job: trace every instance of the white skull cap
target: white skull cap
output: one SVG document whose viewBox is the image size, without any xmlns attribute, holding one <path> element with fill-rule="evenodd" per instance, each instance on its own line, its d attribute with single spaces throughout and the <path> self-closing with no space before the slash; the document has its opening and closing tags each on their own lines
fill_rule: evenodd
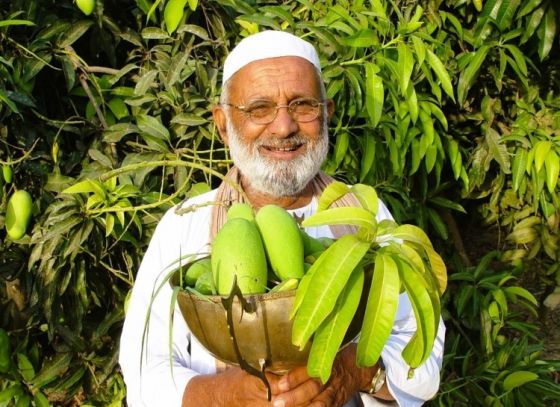
<svg viewBox="0 0 560 407">
<path fill-rule="evenodd" d="M 245 38 L 230 52 L 225 61 L 223 72 L 222 83 L 224 83 L 239 70 L 246 65 L 255 61 L 270 58 L 289 56 L 297 56 L 305 59 L 314 65 L 320 73 L 321 70 L 319 58 L 316 49 L 308 42 L 292 34 L 281 31 L 263 31 Z"/>
</svg>

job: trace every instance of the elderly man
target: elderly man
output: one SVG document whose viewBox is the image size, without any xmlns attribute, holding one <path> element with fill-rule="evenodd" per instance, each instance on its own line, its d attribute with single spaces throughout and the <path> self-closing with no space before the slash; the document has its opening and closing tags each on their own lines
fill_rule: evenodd
<svg viewBox="0 0 560 407">
<path fill-rule="evenodd" d="M 356 345 L 347 346 L 337 355 L 330 380 L 323 386 L 318 379 L 308 377 L 305 366 L 294 369 L 282 376 L 268 375 L 273 397 L 268 403 L 265 386 L 260 380 L 236 367 L 227 368 L 209 354 L 191 334 L 178 310 L 173 326 L 173 345 L 169 356 L 169 307 L 172 290 L 165 284 L 153 301 L 146 340 L 142 345 L 147 310 L 165 269 L 182 255 L 208 252 L 212 238 L 225 220 L 226 205 L 203 205 L 218 202 L 229 203 L 246 199 L 256 208 L 272 203 L 282 206 L 298 217 L 308 217 L 316 211 L 318 196 L 331 179 L 319 170 L 328 150 L 328 122 L 334 111 L 333 101 L 327 99 L 321 76 L 319 59 L 313 45 L 286 32 L 266 31 L 246 38 L 231 52 L 224 65 L 222 98 L 212 112 L 218 131 L 230 151 L 235 166 L 227 176 L 241 185 L 245 196 L 225 181 L 218 189 L 191 199 L 166 213 L 158 226 L 142 263 L 132 293 L 121 339 L 120 362 L 127 387 L 127 401 L 130 406 L 286 406 L 342 406 L 377 405 L 376 399 L 388 400 L 401 406 L 418 406 L 435 394 L 438 388 L 445 328 L 441 322 L 432 356 L 407 379 L 408 369 L 400 354 L 417 326 L 407 295 L 402 293 L 392 334 L 382 353 L 381 363 L 369 368 L 357 368 L 355 362 Z M 309 235 L 337 237 L 337 233 L 327 226 L 307 229 Z M 377 220 L 391 217 L 381 202 Z M 183 207 L 198 208 L 180 215 Z"/>
</svg>

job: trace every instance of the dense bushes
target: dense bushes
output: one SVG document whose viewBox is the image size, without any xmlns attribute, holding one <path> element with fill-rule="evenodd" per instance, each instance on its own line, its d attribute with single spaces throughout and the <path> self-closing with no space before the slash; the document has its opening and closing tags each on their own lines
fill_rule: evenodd
<svg viewBox="0 0 560 407">
<path fill-rule="evenodd" d="M 18 189 L 28 190 L 34 200 L 32 224 L 24 238 L 14 241 L 1 232 L 2 327 L 9 335 L 0 338 L 0 404 L 14 397 L 37 404 L 121 404 L 125 390 L 116 365 L 117 341 L 124 313 L 123 307 L 140 260 L 159 217 L 171 204 L 215 186 L 230 163 L 210 120 L 210 108 L 219 93 L 220 65 L 231 46 L 248 33 L 271 28 L 295 32 L 315 43 L 321 54 L 328 94 L 338 107 L 331 127 L 332 149 L 324 170 L 348 182 L 360 181 L 375 186 L 398 220 L 418 222 L 440 245 L 450 267 L 450 287 L 445 298 L 448 339 L 441 393 L 435 402 L 444 405 L 476 403 L 491 405 L 541 405 L 560 397 L 552 372 L 558 365 L 543 360 L 537 322 L 547 308 L 537 307 L 558 285 L 560 187 L 558 183 L 560 112 L 558 21 L 560 8 L 554 0 L 359 1 L 287 2 L 222 0 L 177 2 L 163 1 L 97 1 L 93 13 L 87 17 L 70 1 L 17 0 L 0 5 L 0 161 L 14 173 L 2 183 L 1 224 L 9 197 Z M 490 247 L 472 249 L 472 241 L 490 235 Z M 553 305 L 556 297 L 551 293 L 546 303 Z"/>
</svg>

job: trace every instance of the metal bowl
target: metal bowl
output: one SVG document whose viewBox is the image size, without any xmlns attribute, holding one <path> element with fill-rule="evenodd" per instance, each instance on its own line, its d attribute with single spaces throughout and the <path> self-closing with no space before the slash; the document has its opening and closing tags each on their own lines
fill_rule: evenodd
<svg viewBox="0 0 560 407">
<path fill-rule="evenodd" d="M 231 298 L 231 320 L 234 328 L 230 330 L 224 296 L 200 296 L 186 290 L 180 289 L 177 299 L 182 315 L 195 338 L 216 358 L 226 363 L 243 366 L 243 361 L 256 369 L 281 373 L 297 366 L 306 365 L 309 353 L 310 343 L 302 351 L 291 343 L 292 331 L 292 321 L 289 317 L 295 298 L 296 290 L 244 296 L 243 298 L 251 312 L 244 311 L 242 301 L 237 297 Z M 361 324 L 365 302 L 363 297 L 360 307 L 344 339 L 344 344 L 348 343 L 358 334 Z M 172 286 L 178 285 L 180 272 L 176 272 L 171 281 Z M 237 346 L 239 354 L 235 351 Z"/>
</svg>

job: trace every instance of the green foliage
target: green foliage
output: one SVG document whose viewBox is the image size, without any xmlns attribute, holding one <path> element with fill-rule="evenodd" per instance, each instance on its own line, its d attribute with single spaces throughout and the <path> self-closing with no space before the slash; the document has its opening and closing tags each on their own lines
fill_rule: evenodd
<svg viewBox="0 0 560 407">
<path fill-rule="evenodd" d="M 534 323 L 525 322 L 535 311 L 533 297 L 521 287 L 527 280 L 551 293 L 559 282 L 559 102 L 558 42 L 560 6 L 556 0 L 482 0 L 260 1 L 97 0 L 88 17 L 71 1 L 16 0 L 0 4 L 0 164 L 11 172 L 0 180 L 0 285 L 3 327 L 15 352 L 7 372 L 0 373 L 0 398 L 16 397 L 21 404 L 47 405 L 41 394 L 53 404 L 69 403 L 73 398 L 83 404 L 120 405 L 125 388 L 116 365 L 117 341 L 123 317 L 123 305 L 157 220 L 173 203 L 215 187 L 230 164 L 211 121 L 211 109 L 220 91 L 220 69 L 227 53 L 240 38 L 264 29 L 284 29 L 309 39 L 319 49 L 328 96 L 334 100 L 337 112 L 331 125 L 332 149 L 324 169 L 344 182 L 372 184 L 400 223 L 416 223 L 448 253 L 453 272 L 444 311 L 449 333 L 441 394 L 435 402 L 447 405 L 478 401 L 491 405 L 540 405 L 559 396 L 549 377 L 554 364 L 541 359 Z M 464 213 L 496 228 L 504 237 L 491 248 L 500 250 L 491 267 L 482 253 L 467 254 L 480 266 L 455 265 L 458 255 Z M 30 192 L 34 203 L 29 233 L 16 242 L 4 238 L 4 221 L 7 199 L 19 188 Z M 478 343 L 469 341 L 469 335 L 482 337 Z"/>
</svg>

